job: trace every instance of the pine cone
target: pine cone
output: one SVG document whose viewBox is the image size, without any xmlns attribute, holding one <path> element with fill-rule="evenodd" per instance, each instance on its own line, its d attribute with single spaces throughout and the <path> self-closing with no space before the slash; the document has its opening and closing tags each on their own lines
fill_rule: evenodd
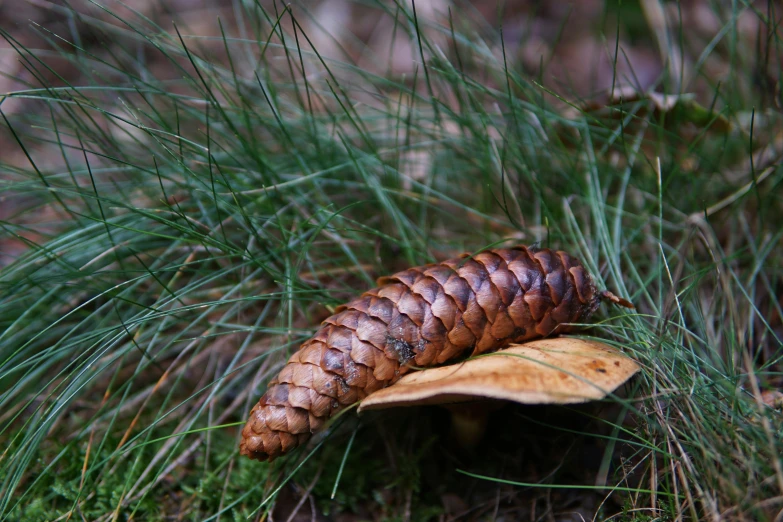
<svg viewBox="0 0 783 522">
<path fill-rule="evenodd" d="M 523 247 L 497 249 L 406 270 L 378 280 L 378 286 L 338 309 L 290 359 L 252 410 L 242 433 L 241 454 L 260 461 L 277 457 L 304 443 L 336 412 L 393 383 L 414 366 L 420 367 L 440 364 L 463 355 L 471 348 L 473 355 L 499 349 L 509 344 L 569 331 L 574 327 L 564 324 L 583 321 L 596 310 L 603 297 L 627 306 L 631 304 L 607 292 L 597 293 L 591 277 L 578 260 L 564 252 Z"/>
</svg>

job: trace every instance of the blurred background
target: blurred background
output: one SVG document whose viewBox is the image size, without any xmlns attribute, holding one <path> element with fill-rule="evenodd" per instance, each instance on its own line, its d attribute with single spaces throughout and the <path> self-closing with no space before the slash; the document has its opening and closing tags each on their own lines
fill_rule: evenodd
<svg viewBox="0 0 783 522">
<path fill-rule="evenodd" d="M 745 2 L 740 10 L 731 2 L 688 0 L 680 2 L 655 0 L 554 2 L 518 0 L 508 2 L 427 0 L 404 4 L 328 0 L 286 3 L 307 37 L 295 43 L 303 49 L 316 48 L 320 57 L 333 64 L 350 64 L 367 73 L 410 84 L 421 71 L 422 60 L 460 60 L 451 39 L 455 30 L 482 43 L 483 51 L 504 62 L 506 67 L 540 86 L 539 98 L 569 116 L 652 92 L 652 102 L 671 108 L 682 93 L 699 108 L 714 109 L 716 114 L 732 110 L 742 127 L 748 128 L 752 112 L 745 105 L 756 101 L 756 126 L 764 133 L 765 111 L 780 109 L 781 56 L 777 43 L 779 36 L 766 21 L 779 18 L 782 8 L 778 2 Z M 0 0 L 0 17 L 5 38 L 0 40 L 0 93 L 11 93 L 44 82 L 53 87 L 111 80 L 112 72 L 96 70 L 90 78 L 68 56 L 82 55 L 110 61 L 119 57 L 139 69 L 141 75 L 165 82 L 175 82 L 182 74 L 167 55 L 157 52 L 125 25 L 129 19 L 144 20 L 158 31 L 173 34 L 174 25 L 203 55 L 227 64 L 223 33 L 239 38 L 265 38 L 283 44 L 273 29 L 268 35 L 253 34 L 243 1 L 135 0 L 108 3 Z M 5 164 L 26 165 L 25 153 L 4 126 L 0 131 L 0 144 Z M 48 109 L 32 97 L 16 96 L 2 100 L 5 117 Z M 60 148 L 56 144 L 37 143 L 29 151 L 43 168 L 60 156 Z M 20 240 L 3 238 L 0 265 L 17 256 L 25 248 Z M 420 49 L 403 13 L 414 6 L 419 26 L 428 44 Z M 464 64 L 491 88 L 503 88 L 479 63 Z M 22 203 L 21 198 L 4 196 L 0 220 L 16 214 Z M 237 68 L 257 67 L 256 60 L 248 49 L 232 57 Z M 268 14 L 270 25 L 285 6 L 264 0 L 254 4 Z M 37 50 L 35 60 L 46 66 L 32 68 L 20 58 L 19 49 Z M 25 224 L 51 224 L 51 216 L 43 212 L 22 217 Z M 371 94 L 354 91 L 350 96 L 358 103 L 377 103 Z M 292 16 L 281 16 L 278 24 L 294 37 Z M 290 66 L 278 61 L 280 77 L 288 77 Z M 305 57 L 310 67 L 320 68 L 319 59 Z M 710 119 L 711 115 L 692 112 L 685 117 Z M 351 74 L 344 69 L 331 72 L 345 78 Z M 671 95 L 668 101 L 653 96 L 655 92 Z M 426 93 L 427 85 L 419 81 L 417 91 Z M 715 125 L 729 125 L 722 115 Z"/>
</svg>

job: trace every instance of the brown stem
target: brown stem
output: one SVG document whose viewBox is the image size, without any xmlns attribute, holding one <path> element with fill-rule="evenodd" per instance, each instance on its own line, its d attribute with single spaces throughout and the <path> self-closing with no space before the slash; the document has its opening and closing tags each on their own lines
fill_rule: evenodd
<svg viewBox="0 0 783 522">
<path fill-rule="evenodd" d="M 600 293 L 601 300 L 608 300 L 620 306 L 628 308 L 635 309 L 635 306 L 629 301 L 618 296 L 607 290 L 605 290 Z"/>
</svg>

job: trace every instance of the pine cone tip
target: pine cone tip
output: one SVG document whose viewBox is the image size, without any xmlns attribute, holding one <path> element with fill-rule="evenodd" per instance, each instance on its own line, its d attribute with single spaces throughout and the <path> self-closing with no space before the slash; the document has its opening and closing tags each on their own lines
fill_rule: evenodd
<svg viewBox="0 0 783 522">
<path fill-rule="evenodd" d="M 244 438 L 240 444 L 240 455 L 246 456 L 252 460 L 262 461 L 271 460 L 269 455 L 262 451 L 257 451 L 250 449 L 249 439 Z"/>
<path fill-rule="evenodd" d="M 607 290 L 603 290 L 605 291 L 600 292 L 598 296 L 600 300 L 607 300 L 612 302 L 620 306 L 632 309 L 635 309 L 635 306 L 629 301 L 614 294 Z"/>
</svg>

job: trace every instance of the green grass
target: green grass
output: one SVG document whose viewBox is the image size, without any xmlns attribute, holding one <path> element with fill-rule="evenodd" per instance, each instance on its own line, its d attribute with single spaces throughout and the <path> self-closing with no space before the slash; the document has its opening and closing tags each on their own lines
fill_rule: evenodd
<svg viewBox="0 0 783 522">
<path fill-rule="evenodd" d="M 679 26 L 666 27 L 673 46 L 695 64 L 685 85 L 667 68 L 656 83 L 658 92 L 698 92 L 697 100 L 662 111 L 644 94 L 589 112 L 576 94 L 523 67 L 494 28 L 474 22 L 465 5 L 431 26 L 405 5 L 377 5 L 414 44 L 412 75 L 373 74 L 345 59 L 327 59 L 309 45 L 315 33 L 303 8 L 235 1 L 234 20 L 209 19 L 217 37 L 165 25 L 110 2 L 53 9 L 75 29 L 57 33 L 31 23 L 38 45 L 23 44 L 1 23 L 0 32 L 23 65 L 24 88 L 0 95 L 0 134 L 14 152 L 0 157 L 0 204 L 13 208 L 0 223 L 0 240 L 26 248 L 0 271 L 0 520 L 204 520 L 287 519 L 289 511 L 380 520 L 434 520 L 455 512 L 465 520 L 518 519 L 573 511 L 616 520 L 773 519 L 783 507 L 783 418 L 761 402 L 760 391 L 783 387 L 782 230 L 780 78 L 759 82 L 759 64 L 780 59 L 780 33 L 763 33 L 769 51 L 749 47 L 738 35 L 738 19 L 779 20 L 781 13 L 744 4 L 716 11 L 721 31 L 701 48 Z M 486 443 L 472 456 L 450 447 L 444 411 L 425 408 L 358 417 L 350 410 L 309 446 L 271 464 L 252 462 L 238 455 L 239 432 L 250 408 L 287 357 L 336 306 L 389 272 L 502 242 L 561 247 L 582 259 L 602 285 L 634 301 L 636 312 L 604 307 L 586 334 L 617 345 L 644 367 L 625 394 L 596 408 L 505 408 L 492 418 Z M 655 33 L 639 10 L 608 4 L 601 35 L 630 31 L 633 41 L 654 41 Z M 727 65 L 726 78 L 710 76 L 709 59 Z"/>
</svg>

